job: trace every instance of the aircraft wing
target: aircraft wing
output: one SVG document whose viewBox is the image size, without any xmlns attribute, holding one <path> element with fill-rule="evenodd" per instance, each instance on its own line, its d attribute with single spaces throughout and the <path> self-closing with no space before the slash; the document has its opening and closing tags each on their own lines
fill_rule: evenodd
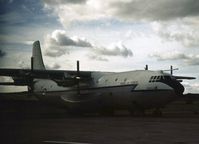
<svg viewBox="0 0 199 144">
<path fill-rule="evenodd" d="M 0 82 L 0 85 L 21 85 L 19 86 L 28 85 L 30 82 L 30 80 L 35 78 L 42 79 L 51 79 L 57 82 L 61 85 L 61 83 L 65 83 L 66 86 L 68 81 L 69 84 L 70 82 L 75 80 L 77 76 L 80 77 L 80 80 L 90 80 L 91 78 L 91 72 L 87 71 L 83 71 L 79 72 L 75 71 L 55 70 L 40 70 L 22 69 L 0 69 L 0 76 L 8 76 L 13 78 L 14 82 L 15 83 L 5 82 Z"/>
<path fill-rule="evenodd" d="M 186 79 L 188 80 L 197 79 L 194 77 L 182 76 L 173 76 L 177 79 Z"/>
</svg>

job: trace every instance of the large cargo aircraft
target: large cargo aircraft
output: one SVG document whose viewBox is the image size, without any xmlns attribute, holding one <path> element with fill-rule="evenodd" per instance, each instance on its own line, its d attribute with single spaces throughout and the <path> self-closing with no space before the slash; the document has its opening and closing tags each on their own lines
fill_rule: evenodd
<svg viewBox="0 0 199 144">
<path fill-rule="evenodd" d="M 46 70 L 43 62 L 39 40 L 33 43 L 33 48 L 31 60 L 31 69 L 10 69 L 0 68 L 0 76 L 9 76 L 13 78 L 14 82 L 1 82 L 0 85 L 5 85 L 28 86 L 28 91 L 42 101 L 61 107 L 66 108 L 67 111 L 71 113 L 98 112 L 112 113 L 118 109 L 128 109 L 133 114 L 139 112 L 143 112 L 147 109 L 155 109 L 157 114 L 161 114 L 160 109 L 170 102 L 183 95 L 184 89 L 183 85 L 180 82 L 184 79 L 194 79 L 194 77 L 175 76 L 161 71 L 139 70 L 124 72 L 108 72 L 86 71 L 79 71 L 79 61 L 77 61 L 77 71 L 59 70 Z"/>
</svg>

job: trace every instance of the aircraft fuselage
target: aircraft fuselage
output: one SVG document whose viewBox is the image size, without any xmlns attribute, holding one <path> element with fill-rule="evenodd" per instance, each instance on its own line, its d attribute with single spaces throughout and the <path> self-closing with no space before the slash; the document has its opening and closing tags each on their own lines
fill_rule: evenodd
<svg viewBox="0 0 199 144">
<path fill-rule="evenodd" d="M 178 96 L 182 95 L 184 88 L 181 84 L 170 75 L 166 74 L 161 71 L 151 71 L 140 70 L 134 71 L 115 73 L 92 72 L 92 78 L 88 86 L 80 83 L 80 89 L 78 94 L 77 90 L 77 86 L 69 87 L 61 87 L 57 85 L 57 83 L 52 80 L 43 80 L 39 79 L 35 81 L 34 89 L 37 97 L 42 100 L 52 103 L 54 103 L 60 106 L 64 106 L 70 109 L 75 109 L 79 110 L 92 111 L 101 109 L 105 108 L 116 109 L 140 109 L 159 108 L 165 106 L 169 102 L 173 100 Z"/>
</svg>

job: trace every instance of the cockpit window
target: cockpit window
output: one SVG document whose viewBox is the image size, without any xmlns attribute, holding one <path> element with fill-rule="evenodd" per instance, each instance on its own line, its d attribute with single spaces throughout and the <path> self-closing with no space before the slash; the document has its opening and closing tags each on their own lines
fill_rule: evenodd
<svg viewBox="0 0 199 144">
<path fill-rule="evenodd" d="M 151 82 L 152 82 L 154 77 L 155 76 L 151 76 L 150 80 L 148 81 Z"/>
<path fill-rule="evenodd" d="M 151 82 L 158 82 L 164 78 L 163 76 L 151 76 L 150 80 L 148 81 Z"/>
</svg>

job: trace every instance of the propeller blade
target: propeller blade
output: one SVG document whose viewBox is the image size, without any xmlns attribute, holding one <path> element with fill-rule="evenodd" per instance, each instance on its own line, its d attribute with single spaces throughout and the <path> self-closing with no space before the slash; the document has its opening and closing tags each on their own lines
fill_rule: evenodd
<svg viewBox="0 0 199 144">
<path fill-rule="evenodd" d="M 34 57 L 31 57 L 31 73 L 30 71 L 28 78 L 29 76 L 29 81 L 28 90 L 31 94 L 32 93 L 34 88 L 34 84 L 32 74 L 33 76 L 33 69 Z"/>
<path fill-rule="evenodd" d="M 79 82 L 80 78 L 80 72 L 79 68 L 80 70 L 79 65 L 79 61 L 77 59 L 77 78 L 76 76 L 77 84 L 77 94 L 80 95 L 80 86 Z"/>
</svg>

